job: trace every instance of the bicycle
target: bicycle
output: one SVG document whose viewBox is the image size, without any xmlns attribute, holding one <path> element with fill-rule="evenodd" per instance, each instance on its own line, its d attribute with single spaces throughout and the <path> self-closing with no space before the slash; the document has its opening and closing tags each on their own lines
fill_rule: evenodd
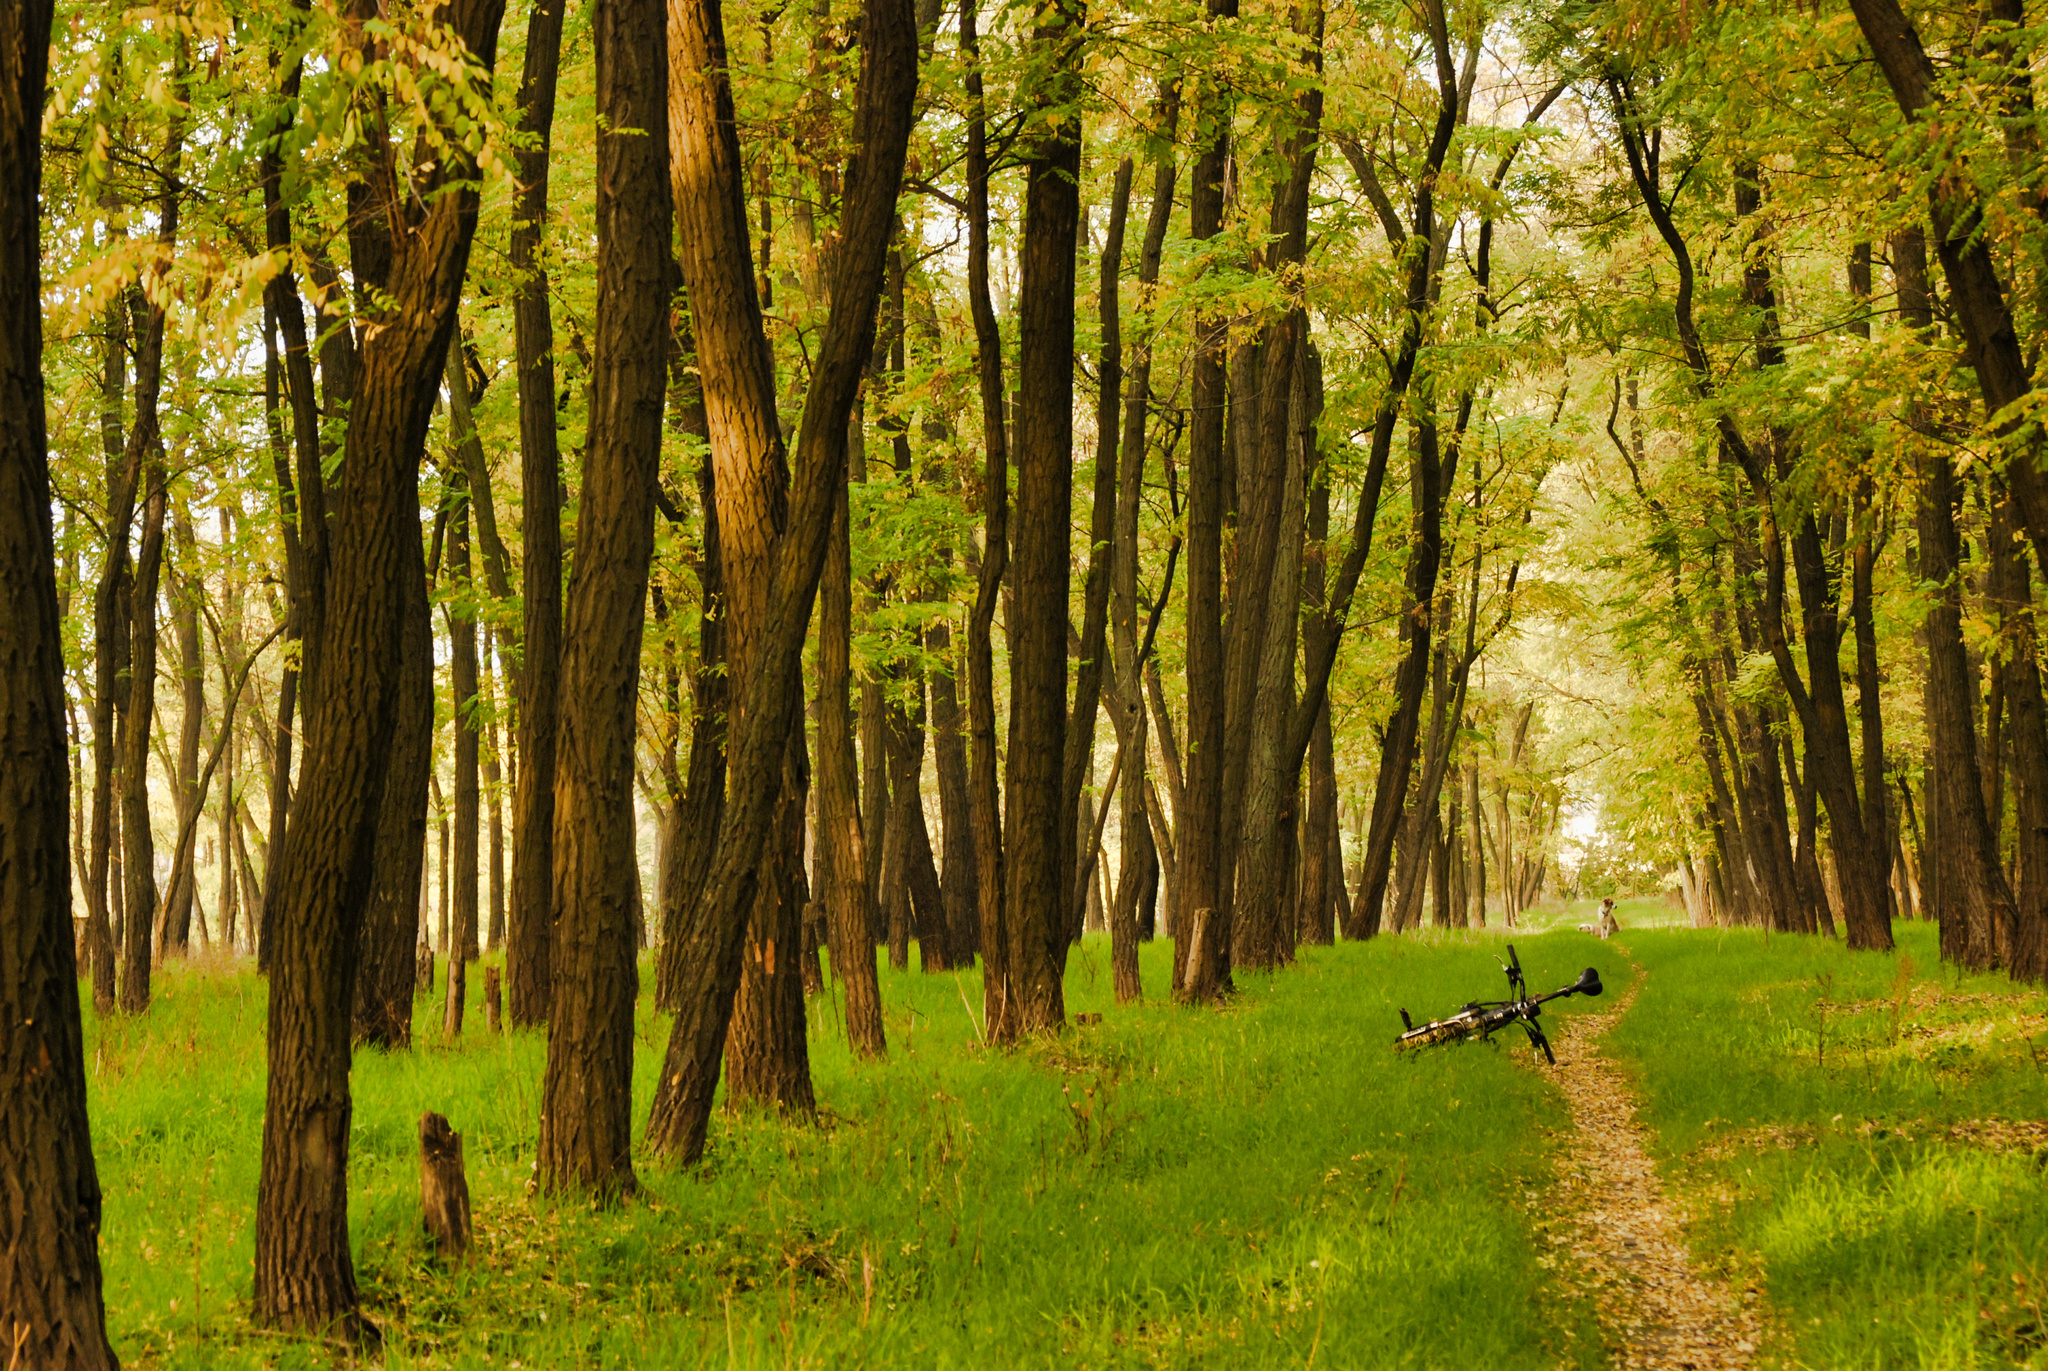
<svg viewBox="0 0 2048 1371">
<path fill-rule="evenodd" d="M 1472 1039 L 1488 1040 L 1494 1032 L 1516 1023 L 1522 1024 L 1534 1049 L 1540 1050 L 1551 1065 L 1555 1065 L 1554 1052 L 1537 1022 L 1541 1004 L 1575 995 L 1599 996 L 1603 989 L 1597 969 L 1586 967 L 1576 982 L 1548 994 L 1530 997 L 1513 945 L 1507 945 L 1508 959 L 1500 963 L 1509 980 L 1510 998 L 1504 1001 L 1470 1002 L 1452 1017 L 1415 1026 L 1406 1008 L 1399 1010 L 1406 1030 L 1392 1045 L 1398 1051 Z"/>
</svg>

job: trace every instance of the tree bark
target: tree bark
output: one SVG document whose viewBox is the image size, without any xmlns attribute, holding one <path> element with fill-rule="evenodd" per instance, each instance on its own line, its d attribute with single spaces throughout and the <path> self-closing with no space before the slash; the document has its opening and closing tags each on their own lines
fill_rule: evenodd
<svg viewBox="0 0 2048 1371">
<path fill-rule="evenodd" d="M 1935 876 L 1926 903 L 1939 923 L 1941 956 L 1976 969 L 1988 968 L 2001 931 L 2015 924 L 2013 900 L 2002 871 L 1985 808 L 1978 763 L 1973 684 L 1961 639 L 1960 569 L 1961 547 L 1952 515 L 1958 488 L 1946 449 L 1930 441 L 1918 454 L 1922 484 L 1916 514 L 1920 580 L 1937 588 L 1923 628 L 1928 657 L 1925 704 L 1932 775 L 1928 785 L 1929 841 Z M 1926 279 L 1924 238 L 1917 228 L 1893 235 L 1892 252 L 1902 324 L 1923 334 L 1933 326 L 1932 302 Z"/>
<path fill-rule="evenodd" d="M 1096 720 L 1102 694 L 1119 488 L 1117 478 L 1120 406 L 1123 382 L 1120 297 L 1120 278 L 1134 167 L 1125 157 L 1114 174 L 1099 277 L 1098 300 L 1099 340 L 1097 434 L 1087 565 L 1082 588 L 1083 613 L 1072 710 L 1069 715 L 1063 765 L 1060 850 L 1066 857 L 1061 889 L 1074 891 L 1076 863 L 1087 863 L 1084 847 L 1088 822 L 1080 807 L 1086 778 L 1093 770 Z M 1058 965 L 1064 970 L 1067 943 L 1077 939 L 1086 920 L 1059 944 Z"/>
<path fill-rule="evenodd" d="M 415 946 L 418 941 L 435 724 L 433 632 L 428 592 L 428 571 L 420 554 L 415 532 L 400 552 L 403 601 L 400 654 L 388 776 L 377 819 L 375 871 L 370 899 L 364 914 L 354 1010 L 353 1036 L 358 1043 L 388 1049 L 410 1047 L 415 989 Z M 438 565 L 448 514 L 445 505 L 435 519 L 433 558 Z M 442 833 L 445 859 L 447 838 L 445 821 Z"/>
<path fill-rule="evenodd" d="M 1027 162 L 1019 312 L 1018 487 L 1012 548 L 1013 596 L 1009 612 L 1011 659 L 1010 735 L 1006 771 L 1005 846 L 1010 979 L 1021 1033 L 1059 1030 L 1065 1021 L 1062 978 L 1065 942 L 1063 913 L 1071 896 L 1071 829 L 1063 818 L 1063 763 L 1068 726 L 1065 679 L 1069 582 L 1075 251 L 1079 222 L 1080 126 L 1069 106 L 1078 80 L 1084 17 L 1082 0 L 1055 0 L 1042 13 L 1033 40 L 1045 61 L 1046 84 L 1036 95 L 1049 120 Z"/>
<path fill-rule="evenodd" d="M 146 1011 L 150 1000 L 151 946 L 158 896 L 154 870 L 154 843 L 148 792 L 148 770 L 154 713 L 158 647 L 157 601 L 165 538 L 166 478 L 157 412 L 164 320 L 161 308 L 152 305 L 138 362 L 135 425 L 129 441 L 143 441 L 144 497 L 141 536 L 129 598 L 130 644 L 126 710 L 120 726 L 120 796 L 125 918 L 118 1008 L 130 1014 Z"/>
<path fill-rule="evenodd" d="M 663 14 L 655 0 L 601 0 L 594 13 L 598 110 L 605 130 L 598 143 L 598 298 L 585 467 L 565 622 L 554 821 L 554 984 L 537 1163 L 538 1182 L 546 1193 L 587 1192 L 606 1202 L 637 1189 L 631 1159 L 631 1092 L 639 889 L 632 792 L 640 663 L 665 400 L 671 228 L 669 184 L 665 174 L 668 63 Z"/>
<path fill-rule="evenodd" d="M 1174 813 L 1178 895 L 1175 920 L 1174 993 L 1192 1001 L 1213 1001 L 1231 990 L 1227 960 L 1228 930 L 1208 926 L 1228 901 L 1231 872 L 1224 870 L 1225 645 L 1223 631 L 1223 522 L 1227 500 L 1223 430 L 1226 393 L 1224 320 L 1198 318 L 1191 362 L 1187 523 L 1186 657 L 1188 758 L 1182 799 L 1177 796 Z M 1224 94 L 1208 91 L 1200 107 L 1205 127 L 1214 127 L 1196 160 L 1190 192 L 1190 237 L 1199 242 L 1213 238 L 1222 229 L 1225 168 L 1230 156 L 1230 107 Z M 1237 18 L 1239 0 L 1207 0 L 1211 22 Z"/>
<path fill-rule="evenodd" d="M 983 1028 L 988 1042 L 1012 1042 L 1019 1022 L 1010 966 L 1003 818 L 999 789 L 991 630 L 1008 564 L 1008 468 L 1002 345 L 989 291 L 989 159 L 987 147 L 987 112 L 977 26 L 979 0 L 960 0 L 960 41 L 968 103 L 965 167 L 968 195 L 968 294 L 976 341 L 976 368 L 981 407 L 985 468 L 981 493 L 984 534 L 976 596 L 969 622 L 967 652 L 971 746 L 970 796 L 978 886 L 979 939 L 984 971 Z"/>
<path fill-rule="evenodd" d="M 820 864 L 823 878 L 819 895 L 826 905 L 832 970 L 841 987 L 842 1015 L 850 1046 L 857 1056 L 876 1057 L 886 1053 L 886 1039 L 872 939 L 867 848 L 858 801 L 859 781 L 854 749 L 850 694 L 851 578 L 848 502 L 842 478 L 820 588 L 818 667 L 817 809 Z"/>
<path fill-rule="evenodd" d="M 949 965 L 971 967 L 978 949 L 978 871 L 973 839 L 965 719 L 959 698 L 952 628 L 943 618 L 930 626 L 925 637 L 926 654 L 933 667 L 930 674 L 931 720 L 940 813 L 942 855 L 940 865 L 941 900 L 945 915 Z"/>
<path fill-rule="evenodd" d="M 385 289 L 367 314 L 350 409 L 342 487 L 331 538 L 320 661 L 306 709 L 306 758 L 298 812 L 278 856 L 268 1020 L 269 1073 L 256 1227 L 254 1303 L 257 1320 L 369 1343 L 379 1340 L 358 1306 L 347 1224 L 347 1163 L 350 1131 L 349 1040 L 361 926 L 374 875 L 376 834 L 399 705 L 407 557 L 417 557 L 418 473 L 475 223 L 474 171 L 443 151 L 403 172 L 408 192 L 389 212 L 402 218 Z M 502 0 L 458 0 L 445 12 L 453 32 L 487 72 L 494 58 Z M 374 126 L 367 133 L 373 151 L 397 159 Z"/>
<path fill-rule="evenodd" d="M 673 819 L 677 837 L 661 876 L 659 895 L 663 942 L 657 965 L 657 1009 L 674 1013 L 683 952 L 687 944 L 686 924 L 708 876 L 723 822 L 726 776 L 727 707 L 731 682 L 725 667 L 725 622 L 714 464 L 705 459 L 698 470 L 699 503 L 704 519 L 704 532 L 696 569 L 699 581 L 699 665 L 693 685 L 692 729 L 684 797 Z M 694 417 L 702 417 L 701 402 L 691 410 Z"/>
<path fill-rule="evenodd" d="M 205 795 L 199 783 L 200 749 L 205 722 L 204 662 L 199 629 L 199 606 L 205 590 L 197 566 L 197 542 L 188 507 L 181 500 L 173 515 L 173 529 L 182 566 L 174 575 L 171 609 L 181 701 L 175 791 L 181 833 L 190 829 L 186 819 L 203 808 Z M 156 951 L 159 959 L 169 954 L 185 955 L 189 945 L 196 886 L 190 854 L 181 850 L 174 855 L 174 868 L 182 863 L 183 875 L 172 882 L 166 893 Z"/>
<path fill-rule="evenodd" d="M 552 324 L 547 282 L 536 261 L 547 214 L 552 129 L 565 0 L 538 0 L 530 11 L 520 95 L 521 129 L 535 141 L 519 150 L 517 215 L 509 242 L 513 269 L 526 273 L 513 303 L 521 433 L 523 666 L 518 715 L 519 770 L 513 798 L 513 848 L 507 955 L 508 1009 L 512 1024 L 531 1026 L 546 1019 L 552 1000 L 554 794 L 558 731 L 562 615 L 561 468 L 558 443 Z"/>
<path fill-rule="evenodd" d="M 902 0 L 869 0 L 862 22 L 862 68 L 853 132 L 862 153 L 849 170 L 834 304 L 811 375 L 799 438 L 788 535 L 776 544 L 765 615 L 745 669 L 734 671 L 745 697 L 731 713 L 731 793 L 717 858 L 690 925 L 682 993 L 648 1127 L 650 1145 L 687 1163 L 700 1159 L 742 966 L 745 934 L 799 710 L 802 651 L 844 472 L 847 424 L 873 335 L 876 302 L 892 231 L 917 86 L 917 37 L 913 12 Z M 741 170 L 718 0 L 674 0 L 671 16 L 671 109 L 678 212 L 688 206 L 696 229 L 682 235 L 715 455 L 722 469 L 778 452 L 768 354 L 748 256 Z M 732 533 L 721 509 L 721 537 Z"/>
<path fill-rule="evenodd" d="M 445 608 L 450 647 L 451 725 L 453 734 L 452 927 L 453 944 L 448 950 L 448 991 L 444 1019 L 444 1036 L 453 1039 L 462 1032 L 466 993 L 466 964 L 478 958 L 480 797 L 479 780 L 479 739 L 475 712 L 479 685 L 476 621 L 465 605 L 474 592 L 471 582 L 470 510 L 464 482 L 456 481 L 450 495 L 454 507 L 450 515 L 447 564 L 449 583 L 456 596 Z"/>
<path fill-rule="evenodd" d="M 106 1337 L 98 1245 L 101 1203 L 88 1118 L 66 841 L 69 800 L 62 650 L 44 403 L 39 209 L 44 85 L 51 32 L 51 7 L 42 0 L 7 0 L 0 8 L 0 753 L 9 760 L 0 770 L 0 1096 L 0 1297 L 11 1353 L 25 1367 L 94 1371 L 119 1365 Z"/>
</svg>

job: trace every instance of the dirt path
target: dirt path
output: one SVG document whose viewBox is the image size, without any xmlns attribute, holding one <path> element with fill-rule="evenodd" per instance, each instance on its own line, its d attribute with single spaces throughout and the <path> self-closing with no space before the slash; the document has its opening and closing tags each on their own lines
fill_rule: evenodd
<svg viewBox="0 0 2048 1371">
<path fill-rule="evenodd" d="M 1561 1086 L 1569 1102 L 1573 1127 L 1561 1160 L 1558 1184 L 1545 1199 L 1542 1217 L 1553 1241 L 1551 1261 L 1559 1279 L 1584 1290 L 1595 1303 L 1607 1346 L 1616 1366 L 1651 1371 L 1726 1371 L 1753 1366 L 1763 1323 L 1754 1291 L 1738 1291 L 1695 1270 L 1683 1238 L 1681 1216 L 1661 1184 L 1644 1146 L 1646 1130 L 1636 1119 L 1636 1100 L 1626 1076 L 1600 1051 L 1598 1042 L 1629 1009 L 1645 976 L 1638 965 L 1628 990 L 1606 1013 L 1553 1018 L 1556 1069 L 1542 1068 Z"/>
</svg>

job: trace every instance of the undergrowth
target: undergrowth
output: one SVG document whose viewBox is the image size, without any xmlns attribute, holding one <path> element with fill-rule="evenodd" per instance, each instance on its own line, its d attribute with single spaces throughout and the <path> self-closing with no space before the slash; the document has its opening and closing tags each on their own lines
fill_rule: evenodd
<svg viewBox="0 0 2048 1371">
<path fill-rule="evenodd" d="M 2048 997 L 1995 976 L 1967 976 L 1940 965 L 1931 925 L 1902 924 L 1895 954 L 1850 954 L 1834 942 L 1742 932 L 1626 932 L 1621 941 L 1649 973 L 1639 1003 L 1614 1033 L 1612 1048 L 1633 1071 L 1667 1176 L 1691 1211 L 1694 1254 L 1738 1280 L 1760 1280 L 1777 1316 L 1779 1353 L 1789 1364 L 1817 1368 L 2048 1368 L 2048 1110 Z"/>
<path fill-rule="evenodd" d="M 1220 1012 L 1166 1004 L 1167 946 L 1144 949 L 1145 1005 L 1115 1007 L 1103 943 L 1078 947 L 1067 970 L 1069 1012 L 1101 1013 L 1102 1023 L 1006 1052 L 979 1044 L 979 975 L 883 971 L 891 1054 L 883 1064 L 853 1063 L 828 995 L 812 1001 L 811 1059 L 823 1112 L 815 1127 L 721 1113 L 705 1167 L 685 1173 L 639 1156 L 640 1196 L 612 1212 L 530 1195 L 544 1034 L 470 1032 L 454 1045 L 440 1040 L 438 1002 L 421 999 L 416 1050 L 356 1056 L 350 1218 L 365 1305 L 387 1334 L 387 1367 L 972 1366 L 1101 1366 L 1554 1367 L 1602 1363 L 1590 1310 L 1544 1287 L 1525 1206 L 1549 1172 L 1547 1131 L 1564 1123 L 1561 1100 L 1517 1059 L 1522 1041 L 1396 1057 L 1397 1007 L 1433 1014 L 1498 990 L 1487 937 L 1443 934 L 1303 951 L 1301 965 L 1276 977 L 1239 974 L 1240 997 Z M 149 1015 L 87 1025 L 92 1121 L 106 1203 L 102 1245 L 111 1331 L 129 1367 L 330 1366 L 325 1349 L 251 1326 L 248 1310 L 263 1091 L 264 983 L 247 970 L 194 967 L 163 971 Z M 464 1135 L 479 1241 L 474 1261 L 449 1267 L 433 1259 L 420 1230 L 416 1126 L 422 1110 L 444 1112 Z M 1618 988 L 1627 973 L 1607 947 L 1570 933 L 1520 943 L 1534 985 L 1562 984 L 1592 959 Z M 643 996 L 636 1047 L 634 1115 L 643 1121 L 667 1026 Z"/>
</svg>

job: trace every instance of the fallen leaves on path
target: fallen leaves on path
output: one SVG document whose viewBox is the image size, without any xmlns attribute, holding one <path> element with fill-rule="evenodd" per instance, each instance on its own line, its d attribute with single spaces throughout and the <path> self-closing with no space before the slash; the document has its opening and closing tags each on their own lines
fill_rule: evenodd
<svg viewBox="0 0 2048 1371">
<path fill-rule="evenodd" d="M 1644 1146 L 1645 1128 L 1636 1121 L 1636 1100 L 1626 1077 L 1600 1052 L 1597 1042 L 1628 1009 L 1644 976 L 1639 967 L 1629 990 L 1608 1013 L 1561 1019 L 1554 1043 L 1558 1064 L 1550 1073 L 1569 1101 L 1574 1128 L 1544 1222 L 1555 1246 L 1547 1262 L 1565 1282 L 1580 1286 L 1595 1305 L 1615 1365 L 1637 1371 L 1732 1371 L 1753 1366 L 1764 1324 L 1756 1290 L 1736 1290 L 1695 1270 L 1683 1238 L 1680 1214 L 1664 1190 Z"/>
</svg>

